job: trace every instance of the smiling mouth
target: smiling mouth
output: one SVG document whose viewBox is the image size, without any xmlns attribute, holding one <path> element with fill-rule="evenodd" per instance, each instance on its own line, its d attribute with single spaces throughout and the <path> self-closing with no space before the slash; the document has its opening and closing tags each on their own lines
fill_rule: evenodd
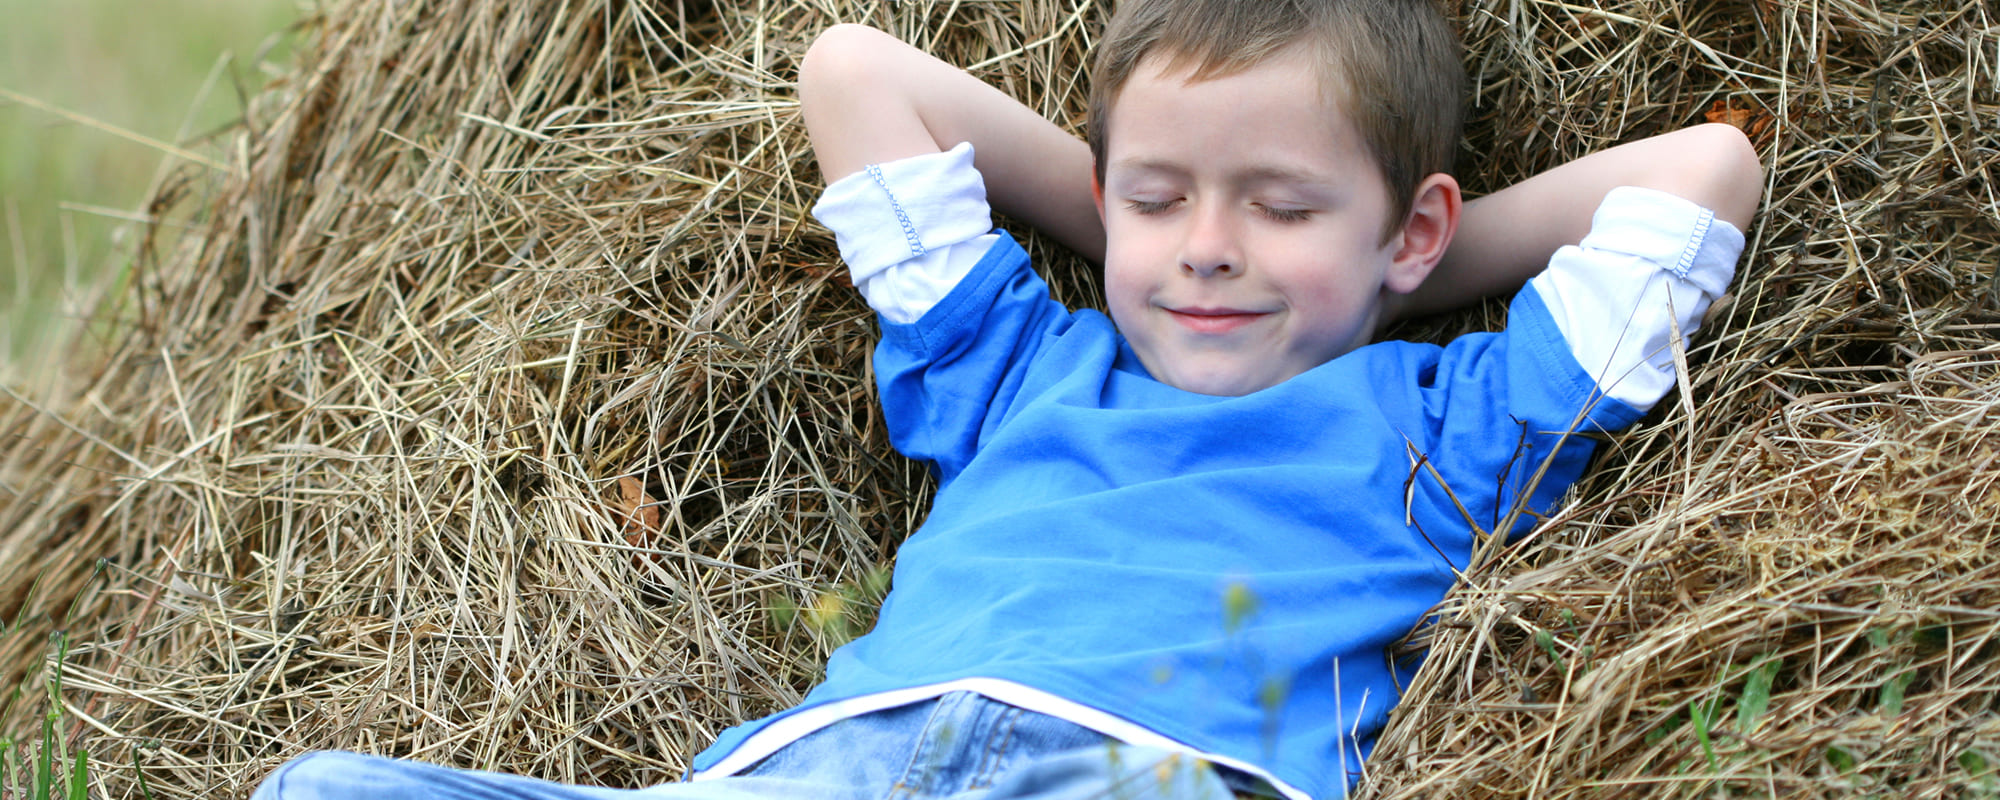
<svg viewBox="0 0 2000 800">
<path fill-rule="evenodd" d="M 1184 327 L 1198 333 L 1211 334 L 1227 333 L 1249 324 L 1265 316 L 1264 312 L 1249 312 L 1232 309 L 1209 309 L 1197 308 L 1177 309 L 1170 308 L 1165 309 L 1174 320 Z"/>
</svg>

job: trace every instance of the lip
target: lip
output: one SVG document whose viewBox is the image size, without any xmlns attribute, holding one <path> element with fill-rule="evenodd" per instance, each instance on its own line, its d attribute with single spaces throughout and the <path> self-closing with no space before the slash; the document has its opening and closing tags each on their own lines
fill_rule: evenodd
<svg viewBox="0 0 2000 800">
<path fill-rule="evenodd" d="M 1206 334 L 1224 334 L 1250 324 L 1266 316 L 1267 312 L 1246 311 L 1241 309 L 1223 308 L 1188 307 L 1164 309 L 1178 324 L 1194 332 Z"/>
</svg>

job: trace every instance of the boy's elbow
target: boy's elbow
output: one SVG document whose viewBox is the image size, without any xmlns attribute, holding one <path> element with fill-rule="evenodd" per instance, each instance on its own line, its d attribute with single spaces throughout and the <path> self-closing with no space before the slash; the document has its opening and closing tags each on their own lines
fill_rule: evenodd
<svg viewBox="0 0 2000 800">
<path fill-rule="evenodd" d="M 884 40 L 895 41 L 886 34 L 862 25 L 840 23 L 820 33 L 800 61 L 796 88 L 802 121 L 809 134 L 823 175 L 829 182 L 861 169 L 864 164 L 881 160 L 870 148 L 870 135 L 879 130 L 871 121 L 884 105 L 895 102 L 884 87 Z"/>
<path fill-rule="evenodd" d="M 1677 165 L 1688 169 L 1667 179 L 1686 183 L 1689 199 L 1708 207 L 1720 218 L 1743 230 L 1747 229 L 1760 202 L 1764 182 L 1761 160 L 1749 139 L 1739 128 L 1723 123 L 1707 123 L 1678 132 L 1676 136 L 1685 140 L 1679 144 L 1687 156 Z"/>
<path fill-rule="evenodd" d="M 880 50 L 882 38 L 889 35 L 868 26 L 851 23 L 843 23 L 829 27 L 817 36 L 800 63 L 796 87 L 802 108 L 810 116 L 815 106 L 823 105 L 839 91 L 867 85 L 872 63 L 869 55 Z"/>
</svg>

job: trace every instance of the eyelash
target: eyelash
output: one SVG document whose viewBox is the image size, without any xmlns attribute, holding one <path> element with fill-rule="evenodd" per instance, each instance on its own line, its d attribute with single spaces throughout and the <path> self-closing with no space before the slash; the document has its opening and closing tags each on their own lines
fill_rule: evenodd
<svg viewBox="0 0 2000 800">
<path fill-rule="evenodd" d="M 1168 210 L 1174 205 L 1175 201 L 1143 201 L 1133 200 L 1126 204 L 1127 209 L 1141 215 L 1151 215 L 1163 213 Z"/>
<path fill-rule="evenodd" d="M 1303 209 L 1282 209 L 1259 205 L 1259 212 L 1273 221 L 1285 223 L 1303 222 L 1309 219 L 1311 212 Z M 1135 201 L 1127 201 L 1126 208 L 1139 215 L 1154 215 L 1164 213 L 1172 208 L 1179 201 Z"/>
</svg>

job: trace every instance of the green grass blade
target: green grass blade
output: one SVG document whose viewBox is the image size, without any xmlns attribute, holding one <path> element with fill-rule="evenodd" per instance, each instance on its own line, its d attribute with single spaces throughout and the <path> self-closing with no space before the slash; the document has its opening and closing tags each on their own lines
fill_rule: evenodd
<svg viewBox="0 0 2000 800">
<path fill-rule="evenodd" d="M 1697 699 L 1690 707 L 1690 716 L 1695 734 L 1712 772 L 1720 773 L 1719 760 L 1713 746 L 1710 733 L 1716 710 L 1714 701 L 1706 707 Z"/>
<path fill-rule="evenodd" d="M 47 687 L 52 710 L 59 710 L 61 706 L 62 665 L 66 660 L 68 644 L 66 632 L 56 631 L 51 634 L 51 643 L 55 651 L 55 659 L 48 667 Z"/>
<path fill-rule="evenodd" d="M 46 666 L 47 672 L 46 685 L 51 708 L 44 718 L 42 750 L 38 762 L 34 800 L 52 800 L 59 786 L 54 767 L 60 749 L 56 731 L 57 723 L 61 716 L 62 704 L 61 698 L 62 682 L 61 666 L 66 658 L 68 643 L 65 631 L 56 631 L 51 634 L 51 643 L 55 652 L 55 659 Z"/>
<path fill-rule="evenodd" d="M 1737 730 L 1746 734 L 1752 731 L 1755 724 L 1768 708 L 1773 684 L 1782 664 L 1782 659 L 1773 657 L 1759 664 L 1751 670 L 1746 680 L 1742 696 L 1737 708 Z"/>
<path fill-rule="evenodd" d="M 85 753 L 80 750 L 75 754 L 74 762 L 69 777 L 68 800 L 88 800 L 87 787 L 87 759 Z"/>
<path fill-rule="evenodd" d="M 0 796 L 14 796 L 14 791 L 19 785 L 19 777 L 14 758 L 15 753 L 14 740 L 10 737 L 0 737 L 0 773 L 4 773 L 4 779 L 0 779 Z"/>
<path fill-rule="evenodd" d="M 29 685 L 32 678 L 32 672 L 28 677 L 23 679 L 22 683 L 15 685 L 6 694 L 5 701 L 0 703 L 0 719 L 10 719 L 17 703 L 22 701 L 24 694 L 23 686 Z M 11 735 L 5 740 L 10 744 L 14 742 Z"/>
<path fill-rule="evenodd" d="M 1886 680 L 1880 689 L 1879 704 L 1881 712 L 1885 717 L 1894 717 L 1902 714 L 1905 692 L 1914 675 L 1914 669 L 1907 669 Z"/>
<path fill-rule="evenodd" d="M 57 715 L 51 712 L 43 719 L 42 747 L 37 759 L 33 791 L 30 796 L 31 800 L 50 800 L 53 780 L 53 766 L 52 761 L 55 748 L 55 723 Z"/>
<path fill-rule="evenodd" d="M 132 748 L 133 769 L 143 800 L 155 800 L 145 775 L 140 760 L 140 747 L 136 746 Z"/>
</svg>

